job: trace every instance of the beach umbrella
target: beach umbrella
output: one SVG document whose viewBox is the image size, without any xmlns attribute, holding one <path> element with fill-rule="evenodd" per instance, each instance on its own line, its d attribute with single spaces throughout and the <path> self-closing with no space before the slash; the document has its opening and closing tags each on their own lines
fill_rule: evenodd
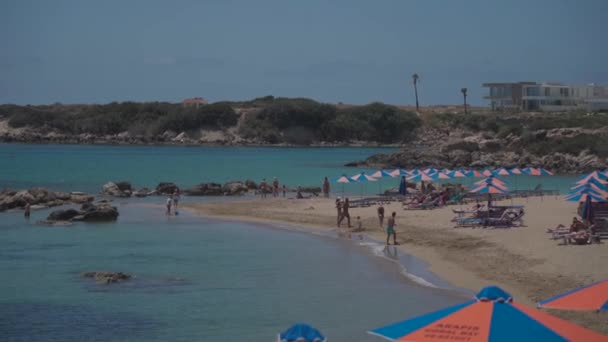
<svg viewBox="0 0 608 342">
<path fill-rule="evenodd" d="M 357 182 L 353 180 L 344 174 L 343 175 L 333 180 L 333 182 L 342 184 L 342 197 L 344 197 L 345 190 L 345 186 L 344 185 L 348 183 L 355 183 Z"/>
<path fill-rule="evenodd" d="M 608 185 L 600 185 L 602 184 L 597 185 L 593 183 L 586 183 L 571 188 L 570 195 L 578 193 L 582 191 L 588 190 L 593 192 L 600 196 L 604 197 L 608 197 Z"/>
<path fill-rule="evenodd" d="M 586 183 L 592 180 L 594 180 L 604 184 L 608 183 L 608 176 L 596 171 L 593 172 L 588 174 L 581 177 L 576 183 L 577 184 L 581 184 Z"/>
<path fill-rule="evenodd" d="M 465 172 L 460 170 L 454 170 L 448 173 L 448 175 L 452 178 L 460 178 L 467 177 Z"/>
<path fill-rule="evenodd" d="M 423 172 L 421 172 L 416 175 L 415 175 L 408 177 L 407 178 L 408 181 L 412 182 L 429 181 L 433 181 L 434 179 L 429 175 Z"/>
<path fill-rule="evenodd" d="M 408 172 L 410 176 L 413 175 L 417 175 L 421 173 L 421 172 L 418 168 L 414 168 L 416 169 L 408 170 Z"/>
<path fill-rule="evenodd" d="M 402 169 L 396 169 L 391 172 L 390 173 L 392 177 L 403 176 L 408 176 L 412 175 L 406 170 Z"/>
<path fill-rule="evenodd" d="M 583 202 L 587 200 L 587 197 L 590 197 L 591 201 L 594 202 L 603 202 L 607 201 L 604 198 L 597 194 L 591 191 L 584 191 L 578 193 L 572 194 L 565 197 L 566 202 L 567 201 L 574 202 Z"/>
<path fill-rule="evenodd" d="M 558 295 L 548 299 L 539 302 L 537 307 L 544 308 L 572 310 L 587 310 L 608 311 L 608 279 Z"/>
<path fill-rule="evenodd" d="M 503 194 L 508 192 L 508 190 L 507 189 L 496 184 L 482 184 L 471 190 L 470 191 L 471 193 L 490 194 Z"/>
<path fill-rule="evenodd" d="M 467 177 L 473 177 L 478 178 L 485 177 L 482 173 L 481 171 L 472 169 L 474 170 L 470 170 L 467 174 Z"/>
<path fill-rule="evenodd" d="M 554 175 L 553 172 L 550 171 L 541 167 L 538 167 L 537 169 L 539 173 L 540 176 L 552 176 Z"/>
<path fill-rule="evenodd" d="M 521 175 L 523 173 L 521 169 L 517 167 L 515 167 L 511 169 L 510 168 L 509 172 L 514 175 Z"/>
<path fill-rule="evenodd" d="M 365 172 L 362 172 L 360 173 L 352 176 L 349 178 L 357 182 L 370 182 L 377 181 L 377 179 L 371 176 L 366 174 Z"/>
<path fill-rule="evenodd" d="M 493 172 L 493 175 L 498 176 L 507 176 L 511 175 L 511 172 L 507 169 L 503 167 L 499 169 L 498 169 Z"/>
<path fill-rule="evenodd" d="M 395 177 L 398 175 L 393 175 L 393 174 L 383 170 L 379 170 L 371 174 L 371 177 L 378 179 L 378 178 L 391 177 Z"/>
<path fill-rule="evenodd" d="M 490 286 L 482 289 L 473 300 L 447 308 L 395 323 L 369 331 L 370 334 L 385 338 L 390 341 L 424 341 L 428 342 L 459 341 L 479 342 L 484 341 L 492 342 L 515 341 L 523 342 L 534 341 L 552 342 L 563 341 L 606 341 L 606 336 L 600 334 L 536 309 L 528 307 L 512 299 L 511 295 L 498 287 Z"/>
<path fill-rule="evenodd" d="M 306 342 L 325 342 L 326 338 L 316 329 L 308 324 L 302 323 L 297 323 L 292 326 L 282 333 L 279 334 L 277 338 L 277 342 L 296 342 L 299 338 L 304 338 Z"/>
<path fill-rule="evenodd" d="M 602 182 L 602 181 L 595 178 L 591 178 L 586 182 L 579 184 L 577 184 L 570 188 L 571 190 L 577 189 L 588 186 L 595 187 L 600 189 L 604 191 L 608 189 L 608 182 Z"/>
<path fill-rule="evenodd" d="M 451 178 L 448 174 L 441 172 L 437 172 L 433 174 L 429 174 L 429 178 L 430 177 L 435 180 L 442 179 L 451 179 Z"/>
<path fill-rule="evenodd" d="M 375 178 L 380 180 L 381 178 L 392 177 L 390 178 L 396 177 L 398 176 L 383 170 L 379 170 L 375 172 L 370 175 Z M 379 192 L 380 193 L 382 193 L 381 186 L 381 182 L 378 182 Z"/>
<path fill-rule="evenodd" d="M 435 168 L 431 167 L 426 169 L 423 172 L 427 174 L 432 174 L 437 172 L 437 170 Z"/>
<path fill-rule="evenodd" d="M 353 180 L 361 183 L 361 195 L 363 198 L 364 191 L 364 187 L 363 183 L 372 182 L 378 181 L 377 180 L 377 179 L 371 176 L 366 174 L 364 171 L 360 173 L 350 177 Z"/>
<path fill-rule="evenodd" d="M 483 176 L 488 177 L 493 175 L 493 171 L 487 168 L 483 170 L 482 169 L 481 173 Z"/>
</svg>

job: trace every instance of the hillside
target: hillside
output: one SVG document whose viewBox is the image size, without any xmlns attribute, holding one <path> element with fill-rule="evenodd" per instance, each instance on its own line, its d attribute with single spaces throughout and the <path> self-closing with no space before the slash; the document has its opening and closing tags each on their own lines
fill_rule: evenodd
<svg viewBox="0 0 608 342">
<path fill-rule="evenodd" d="M 55 105 L 33 106 L 0 105 L 0 142 L 134 144 L 171 144 L 272 145 L 330 146 L 339 145 L 386 145 L 403 146 L 400 151 L 390 155 L 375 155 L 364 161 L 356 161 L 348 165 L 382 167 L 407 167 L 432 165 L 436 167 L 518 165 L 540 165 L 563 172 L 585 171 L 605 166 L 608 155 L 608 113 L 490 113 L 478 108 L 472 108 L 473 113 L 465 114 L 458 112 L 459 106 L 440 106 L 423 109 L 423 114 L 417 114 L 408 107 L 399 107 L 378 103 L 360 106 L 340 104 L 326 104 L 303 98 L 277 98 L 269 96 L 246 101 L 232 102 L 218 102 L 197 108 L 163 102 L 137 103 L 133 102 L 113 103 L 102 105 Z"/>
</svg>

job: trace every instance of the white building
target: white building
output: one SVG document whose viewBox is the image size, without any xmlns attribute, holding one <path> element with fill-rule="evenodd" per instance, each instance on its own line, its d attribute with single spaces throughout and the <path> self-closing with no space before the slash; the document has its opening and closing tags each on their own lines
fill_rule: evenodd
<svg viewBox="0 0 608 342">
<path fill-rule="evenodd" d="M 608 86 L 599 86 L 594 84 L 581 86 L 556 83 L 516 82 L 518 83 L 492 83 L 482 84 L 490 89 L 490 95 L 483 97 L 489 100 L 492 110 L 517 109 L 528 111 L 560 111 L 583 110 L 595 111 L 602 110 L 608 110 Z"/>
</svg>

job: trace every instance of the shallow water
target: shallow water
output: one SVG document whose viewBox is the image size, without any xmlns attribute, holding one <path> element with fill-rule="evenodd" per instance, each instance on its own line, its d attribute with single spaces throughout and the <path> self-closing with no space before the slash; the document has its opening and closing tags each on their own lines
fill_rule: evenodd
<svg viewBox="0 0 608 342">
<path fill-rule="evenodd" d="M 183 215 L 168 218 L 157 208 L 130 203 L 119 206 L 121 217 L 116 224 L 78 224 L 68 227 L 47 227 L 31 223 L 46 216 L 46 211 L 35 211 L 30 222 L 26 224 L 19 213 L 4 214 L 0 227 L 0 270 L 3 280 L 0 284 L 0 330 L 8 340 L 39 341 L 57 340 L 118 341 L 240 341 L 270 341 L 277 332 L 296 322 L 305 321 L 317 326 L 334 341 L 378 341 L 364 331 L 384 324 L 462 301 L 468 294 L 421 286 L 405 278 L 398 265 L 386 258 L 399 258 L 396 250 L 376 254 L 369 248 L 353 241 L 253 224 L 217 221 Z M 138 278 L 121 284 L 99 285 L 78 276 L 82 271 L 109 270 L 133 273 Z"/>
</svg>

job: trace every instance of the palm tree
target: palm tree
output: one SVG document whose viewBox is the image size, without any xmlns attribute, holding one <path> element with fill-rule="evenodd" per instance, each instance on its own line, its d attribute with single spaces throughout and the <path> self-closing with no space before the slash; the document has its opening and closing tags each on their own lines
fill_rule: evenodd
<svg viewBox="0 0 608 342">
<path fill-rule="evenodd" d="M 419 109 L 419 105 L 417 89 L 417 84 L 419 77 L 420 76 L 416 73 L 415 72 L 412 76 L 415 93 L 416 105 L 416 110 L 418 113 Z"/>
<path fill-rule="evenodd" d="M 464 113 L 467 114 L 467 104 L 466 100 L 467 96 L 467 88 L 461 88 L 461 91 L 463 95 L 464 101 Z"/>
</svg>

